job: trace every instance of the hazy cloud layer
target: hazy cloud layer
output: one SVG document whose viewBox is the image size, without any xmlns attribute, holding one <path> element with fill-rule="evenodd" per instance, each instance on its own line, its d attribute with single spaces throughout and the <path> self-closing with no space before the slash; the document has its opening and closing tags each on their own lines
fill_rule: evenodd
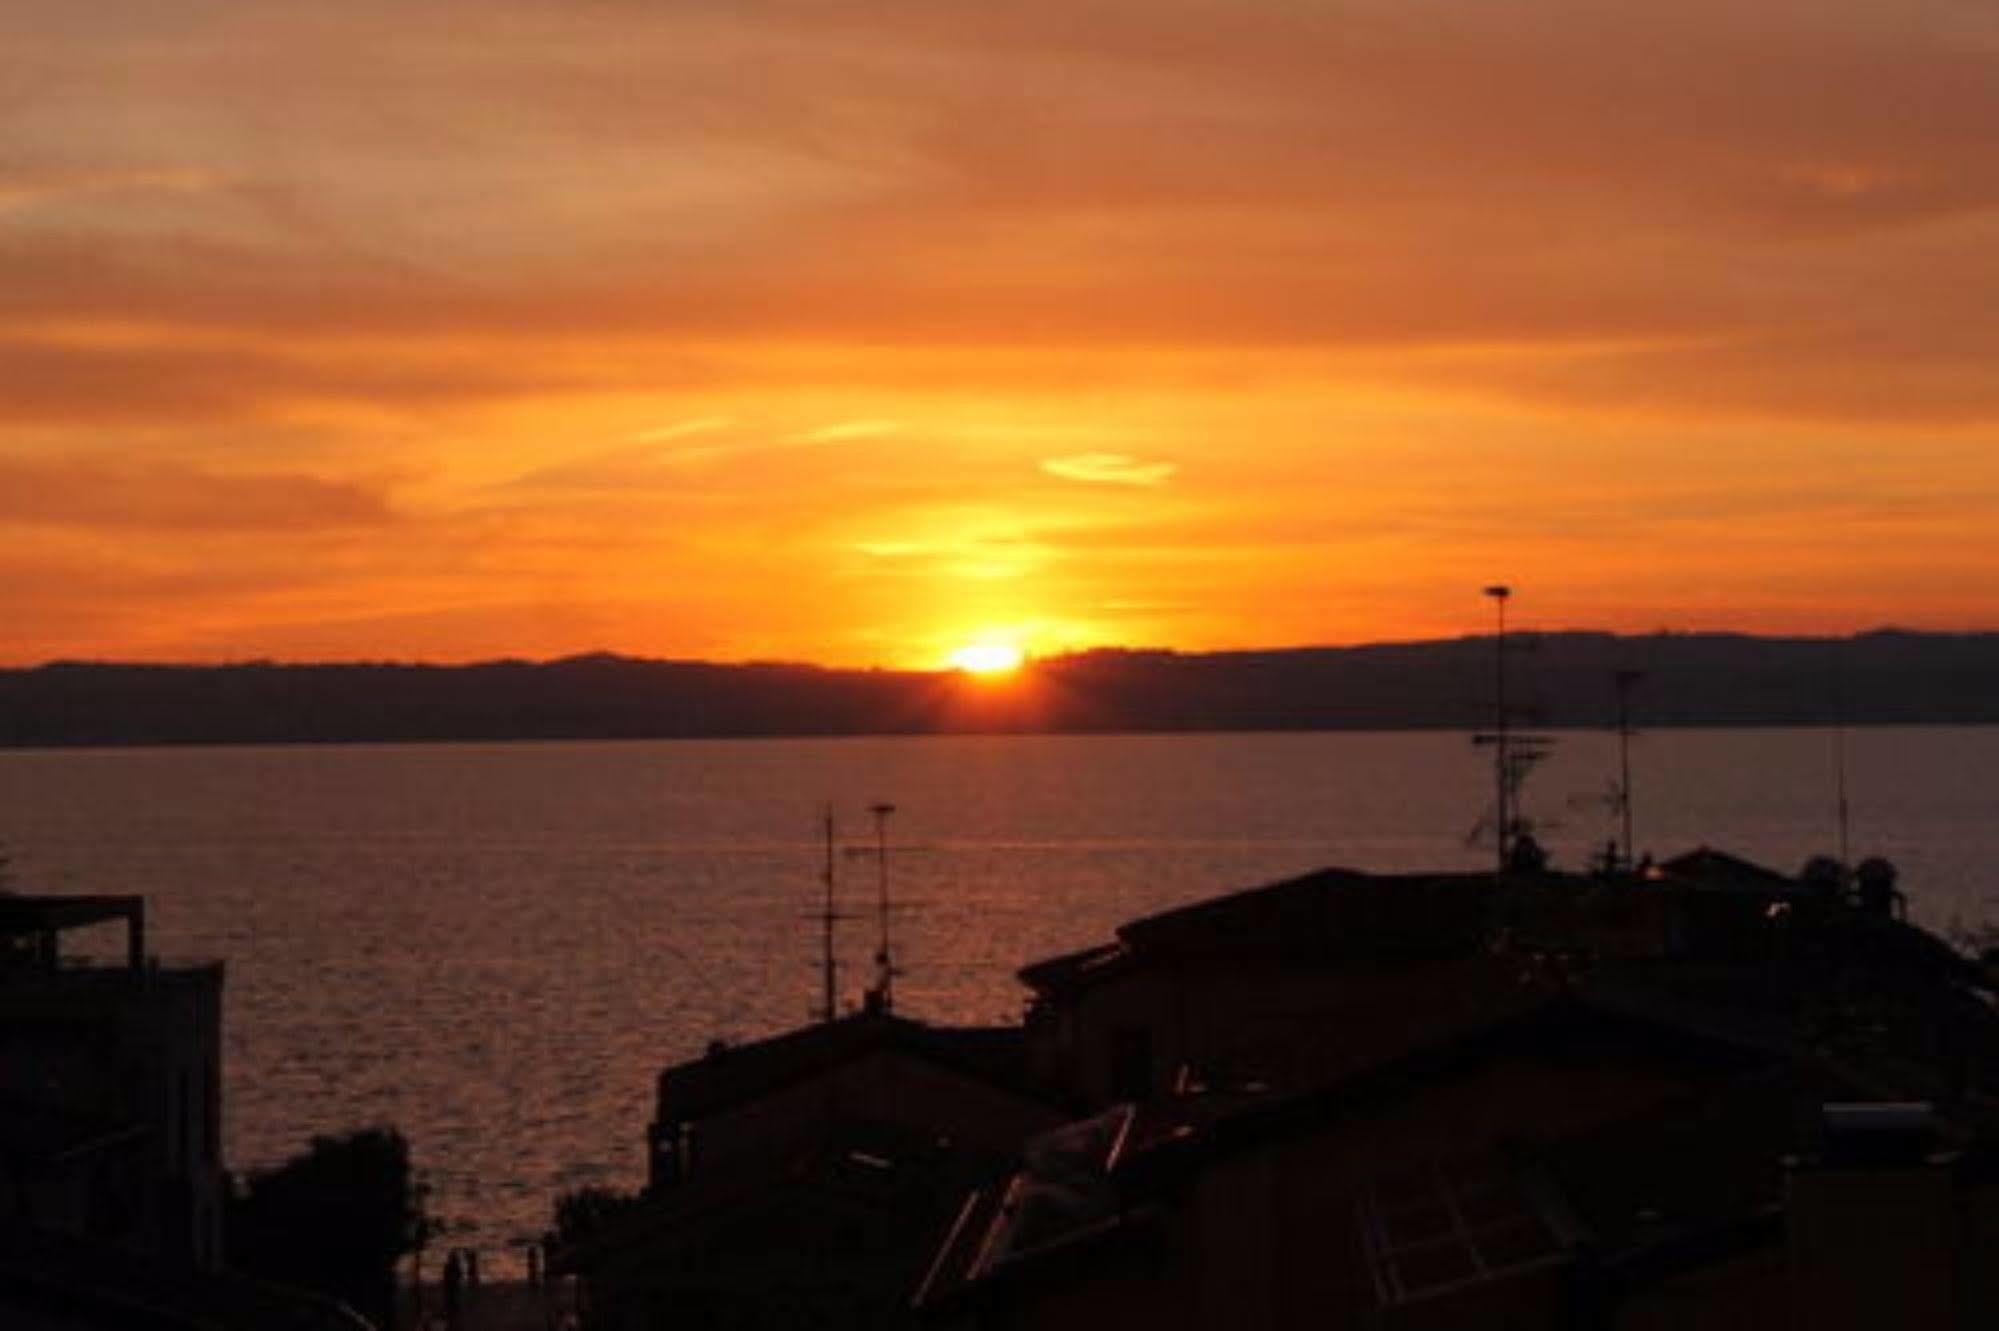
<svg viewBox="0 0 1999 1331">
<path fill-rule="evenodd" d="M 10 656 L 178 641 L 191 652 L 384 641 L 447 656 L 506 641 L 802 657 L 923 656 L 987 618 L 1059 636 L 1199 644 L 1360 636 L 1460 623 L 1454 597 L 1501 573 L 1541 581 L 1558 616 L 1845 626 L 1855 617 L 1987 622 L 1996 560 L 1968 536 L 1999 512 L 1999 10 L 1970 0 L 1491 4 L 1265 0 L 868 0 L 735 6 L 623 0 L 307 5 L 0 2 L 8 137 L 0 173 L 0 522 L 61 534 L 38 596 Z M 1814 523 L 1894 534 L 1893 550 L 1867 549 Z M 215 537 L 198 555 L 168 550 L 166 532 Z M 150 575 L 227 559 L 211 580 Z M 301 542 L 314 542 L 311 591 L 296 576 Z"/>
<path fill-rule="evenodd" d="M 0 526 L 124 527 L 210 531 L 376 526 L 393 520 L 385 494 L 351 482 L 333 482 L 305 475 L 265 474 L 225 476 L 185 467 L 128 461 L 29 461 L 0 458 Z"/>
</svg>

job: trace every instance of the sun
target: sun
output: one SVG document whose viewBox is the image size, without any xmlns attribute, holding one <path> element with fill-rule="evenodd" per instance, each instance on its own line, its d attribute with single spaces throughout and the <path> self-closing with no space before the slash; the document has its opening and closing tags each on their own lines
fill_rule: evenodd
<svg viewBox="0 0 1999 1331">
<path fill-rule="evenodd" d="M 1009 674 L 1019 669 L 1024 659 L 1024 651 L 1016 644 L 987 641 L 965 645 L 952 652 L 948 660 L 953 668 L 975 675 L 994 676 Z"/>
</svg>

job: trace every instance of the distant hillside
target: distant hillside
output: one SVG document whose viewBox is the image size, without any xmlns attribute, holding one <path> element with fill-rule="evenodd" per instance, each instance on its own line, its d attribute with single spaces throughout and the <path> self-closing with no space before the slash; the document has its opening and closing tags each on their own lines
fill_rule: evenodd
<svg viewBox="0 0 1999 1331">
<path fill-rule="evenodd" d="M 380 664 L 175 666 L 62 663 L 0 672 L 0 746 L 904 734 L 999 731 L 1073 732 L 1328 729 L 1472 728 L 1490 719 L 1494 645 L 1490 637 L 1358 647 L 1191 654 L 1156 651 L 1097 651 L 1048 660 L 1012 680 L 992 682 L 941 672 L 854 671 L 775 664 L 727 665 L 590 656 L 544 663 L 502 662 L 455 667 Z M 1644 726 L 1823 725 L 1843 712 L 1850 723 L 1999 723 L 1999 633 L 1952 635 L 1883 631 L 1842 640 L 1681 633 L 1634 637 L 1577 632 L 1517 636 L 1508 666 L 1523 723 L 1553 727 L 1603 726 L 1613 713 L 1612 671 L 1645 671 L 1634 697 L 1634 718 Z"/>
</svg>

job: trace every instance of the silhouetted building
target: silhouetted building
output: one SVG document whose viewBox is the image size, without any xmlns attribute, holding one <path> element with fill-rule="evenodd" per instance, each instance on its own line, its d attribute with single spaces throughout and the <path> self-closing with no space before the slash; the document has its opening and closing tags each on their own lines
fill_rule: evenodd
<svg viewBox="0 0 1999 1331">
<path fill-rule="evenodd" d="M 1783 1053 L 1561 994 L 1291 1094 L 1190 1095 L 1117 1108 L 1030 1146 L 1027 1168 L 1001 1189 L 974 1197 L 926 1279 L 920 1302 L 941 1326 L 1066 1328 L 1129 1321 L 1151 1327 L 1558 1326 L 1607 1286 L 1599 1268 L 1615 1267 L 1629 1248 L 1712 1233 L 1755 1220 L 1782 1195 L 1778 1156 L 1788 1131 L 1796 1071 Z M 1624 1143 L 1615 1159 L 1598 1159 L 1604 1137 Z M 1675 1136 L 1675 1124 L 1698 1122 L 1706 1131 Z"/>
<path fill-rule="evenodd" d="M 1027 967 L 1035 1067 L 1101 1111 L 1035 1140 L 1010 1182 L 971 1194 L 924 1280 L 923 1316 L 942 1327 L 1446 1327 L 1977 1326 L 1999 1313 L 1999 1211 L 1991 1087 L 1999 1085 L 1999 1023 L 1988 976 L 1936 939 L 1870 904 L 1705 847 L 1634 875 L 1371 875 L 1329 870 L 1132 922 L 1109 944 Z"/>
<path fill-rule="evenodd" d="M 225 1178 L 221 1142 L 220 1034 L 222 966 L 163 967 L 146 955 L 144 901 L 134 896 L 31 896 L 0 893 L 0 1325 L 11 1331 L 268 1331 L 367 1331 L 368 1323 L 335 1301 L 221 1271 Z M 96 962 L 65 952 L 77 930 L 123 926 L 122 957 Z"/>
<path fill-rule="evenodd" d="M 1028 965 L 1019 975 L 1033 995 L 1025 1027 L 1034 1074 L 1087 1106 L 1165 1095 L 1181 1083 L 1299 1085 L 1406 1045 L 1423 1034 L 1478 1018 L 1518 990 L 1514 964 L 1493 958 L 1487 945 L 1500 919 L 1500 886 L 1491 874 L 1373 875 L 1345 869 L 1329 869 L 1141 918 L 1118 928 L 1114 942 Z"/>
<path fill-rule="evenodd" d="M 716 1044 L 703 1056 L 660 1073 L 656 1119 L 649 1131 L 651 1182 L 639 1202 L 575 1248 L 550 1254 L 551 1272 L 577 1276 L 589 1326 L 619 1330 L 675 1326 L 886 1328 L 905 1324 L 914 1287 L 966 1190 L 1009 1169 L 1019 1142 L 1067 1117 L 1027 1077 L 1019 1029 L 937 1027 L 873 1010 L 744 1045 Z"/>
<path fill-rule="evenodd" d="M 918 1319 L 943 1327 L 1526 1328 L 1853 1326 L 1973 1327 L 1999 1316 L 1998 1022 L 1988 973 L 1920 929 L 1839 891 L 1706 848 L 1634 872 L 1375 875 L 1333 868 L 1130 921 L 1107 943 L 1029 965 L 1020 974 L 1033 999 L 1022 1031 L 952 1031 L 871 1012 L 738 1048 L 721 1046 L 661 1074 L 647 1197 L 561 1263 L 583 1277 L 594 1323 L 621 1331 L 680 1325 L 900 1325 L 912 1285 Z M 1896 1295 L 1851 1292 L 1870 1278 Z"/>
<path fill-rule="evenodd" d="M 655 1191 L 730 1169 L 773 1153 L 814 1146 L 825 1136 L 857 1123 L 879 1125 L 919 1134 L 947 1133 L 956 1145 L 1005 1154 L 1027 1136 L 1061 1117 L 1028 1073 L 1021 1031 L 1012 1027 L 940 1027 L 877 1011 L 868 1011 L 739 1046 L 716 1042 L 702 1057 L 671 1066 L 659 1074 L 655 1117 L 648 1133 L 651 1159 L 650 1186 Z"/>
<path fill-rule="evenodd" d="M 6 1167 L 0 1175 L 0 1221 L 107 1242 L 137 1252 L 210 1270 L 220 1265 L 224 1178 L 221 1139 L 220 1023 L 223 974 L 221 966 L 163 967 L 145 958 L 143 900 L 136 897 L 0 896 L 0 1112 Z M 89 965 L 62 954 L 65 932 L 105 924 L 123 924 L 127 936 L 123 961 Z"/>
</svg>

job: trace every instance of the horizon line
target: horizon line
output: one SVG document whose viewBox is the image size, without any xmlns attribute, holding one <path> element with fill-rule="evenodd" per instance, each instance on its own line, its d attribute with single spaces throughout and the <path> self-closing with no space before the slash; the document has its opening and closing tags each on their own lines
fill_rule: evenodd
<svg viewBox="0 0 1999 1331">
<path fill-rule="evenodd" d="M 188 670 L 369 668 L 464 669 L 503 666 L 550 667 L 596 661 L 651 665 L 702 666 L 729 669 L 778 668 L 861 674 L 954 675 L 964 671 L 951 665 L 914 666 L 879 663 L 844 665 L 775 657 L 719 658 L 649 655 L 598 647 L 544 657 L 506 655 L 445 660 L 385 657 L 321 658 L 232 657 L 208 660 L 56 657 L 29 664 L 0 663 L 0 672 L 25 673 L 51 669 L 84 668 Z M 1768 633 L 1739 629 L 1705 628 L 1662 628 L 1636 633 L 1585 627 L 1508 629 L 1508 638 L 1588 637 L 1640 641 L 1668 638 L 1724 638 L 1803 643 L 1851 642 L 1882 636 L 1943 638 L 1999 636 L 1999 627 L 1967 629 L 1926 629 L 1884 624 L 1842 633 Z M 1352 651 L 1429 646 L 1493 640 L 1494 632 L 1429 637 L 1240 647 L 1182 648 L 1160 645 L 1100 644 L 1044 654 L 1026 653 L 1023 669 L 1100 655 L 1210 657 Z"/>
</svg>

